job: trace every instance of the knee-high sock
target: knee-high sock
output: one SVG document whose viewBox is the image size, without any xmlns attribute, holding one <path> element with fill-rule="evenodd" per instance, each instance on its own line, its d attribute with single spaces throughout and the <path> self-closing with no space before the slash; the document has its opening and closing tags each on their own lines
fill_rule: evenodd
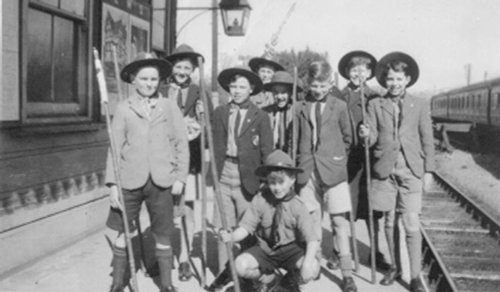
<svg viewBox="0 0 500 292">
<path fill-rule="evenodd" d="M 128 281 L 130 277 L 130 273 L 128 263 L 127 253 L 125 248 L 119 247 L 114 246 L 113 251 L 113 262 L 112 260 L 113 273 L 112 271 L 113 282 L 112 286 L 115 288 L 124 287 L 128 284 Z"/>
<path fill-rule="evenodd" d="M 421 233 L 417 231 L 413 231 L 406 234 L 406 242 L 408 250 L 410 266 L 410 275 L 411 279 L 415 279 L 419 276 L 421 269 L 421 244 L 422 240 Z"/>
<path fill-rule="evenodd" d="M 169 247 L 165 249 L 160 249 L 156 248 L 156 254 L 158 261 L 160 272 L 160 279 L 161 287 L 164 288 L 170 287 L 172 284 L 171 272 L 172 268 L 173 254 L 172 249 L 173 248 Z"/>
<path fill-rule="evenodd" d="M 351 254 L 343 254 L 339 256 L 340 260 L 340 266 L 343 278 L 352 276 L 352 259 Z"/>
</svg>

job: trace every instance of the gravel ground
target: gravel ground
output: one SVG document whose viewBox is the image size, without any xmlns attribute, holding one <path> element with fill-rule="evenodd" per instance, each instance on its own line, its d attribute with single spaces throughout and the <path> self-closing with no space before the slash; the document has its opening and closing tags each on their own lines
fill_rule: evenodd
<svg viewBox="0 0 500 292">
<path fill-rule="evenodd" d="M 469 153 L 459 150 L 455 150 L 452 154 L 438 153 L 436 155 L 437 171 L 446 178 L 458 188 L 466 193 L 477 203 L 498 220 L 500 221 L 500 155 L 496 154 L 485 154 Z"/>
</svg>

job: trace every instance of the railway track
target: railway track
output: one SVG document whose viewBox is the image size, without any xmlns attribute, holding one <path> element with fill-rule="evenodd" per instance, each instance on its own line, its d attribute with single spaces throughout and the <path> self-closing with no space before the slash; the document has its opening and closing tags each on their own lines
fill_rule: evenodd
<svg viewBox="0 0 500 292">
<path fill-rule="evenodd" d="M 439 175 L 434 173 L 435 183 L 431 190 L 426 192 L 423 198 L 422 221 L 421 228 L 423 235 L 423 247 L 424 275 L 427 279 L 428 285 L 431 292 L 444 292 L 453 291 L 468 292 L 476 291 L 487 292 L 500 291 L 500 223 L 477 205 L 468 197 Z"/>
</svg>

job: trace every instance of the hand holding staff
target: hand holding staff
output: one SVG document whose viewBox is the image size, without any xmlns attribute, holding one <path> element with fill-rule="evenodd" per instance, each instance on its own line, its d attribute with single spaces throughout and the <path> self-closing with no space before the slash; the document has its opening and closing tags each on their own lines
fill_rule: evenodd
<svg viewBox="0 0 500 292">
<path fill-rule="evenodd" d="M 121 184 L 121 180 L 119 170 L 119 162 L 114 138 L 111 127 L 111 122 L 108 102 L 109 102 L 107 89 L 102 66 L 97 49 L 95 47 L 93 50 L 96 73 L 100 93 L 101 103 L 103 105 L 105 112 L 108 135 L 110 140 L 110 146 L 114 172 L 118 193 L 119 201 L 124 202 Z M 132 277 L 131 282 L 132 290 L 135 292 L 139 292 L 137 281 L 133 249 L 131 239 L 130 229 L 128 225 L 128 216 L 124 207 L 122 211 L 126 243 L 131 274 Z"/>
<path fill-rule="evenodd" d="M 215 157 L 211 124 L 210 119 L 210 114 L 208 106 L 206 93 L 205 88 L 205 84 L 203 78 L 204 67 L 202 58 L 198 56 L 198 61 L 200 73 L 200 81 L 201 87 L 200 91 L 205 115 L 204 113 L 206 127 L 207 141 L 208 141 L 211 165 L 212 176 L 214 184 L 216 202 L 219 210 L 221 219 L 222 227 L 224 230 L 228 230 L 229 228 L 225 211 L 222 207 L 222 202 L 218 177 L 217 170 L 215 163 Z M 235 292 L 241 292 L 239 281 L 236 271 L 233 252 L 232 247 L 232 243 L 226 243 L 226 247 L 233 280 L 234 284 L 234 288 Z"/>
</svg>

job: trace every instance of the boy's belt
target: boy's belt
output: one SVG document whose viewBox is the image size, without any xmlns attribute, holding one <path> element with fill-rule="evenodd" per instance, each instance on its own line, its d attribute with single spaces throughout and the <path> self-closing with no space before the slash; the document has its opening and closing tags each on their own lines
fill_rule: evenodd
<svg viewBox="0 0 500 292">
<path fill-rule="evenodd" d="M 236 162 L 238 161 L 238 157 L 234 156 L 230 156 L 226 155 L 226 160 L 228 160 L 232 162 Z"/>
</svg>

